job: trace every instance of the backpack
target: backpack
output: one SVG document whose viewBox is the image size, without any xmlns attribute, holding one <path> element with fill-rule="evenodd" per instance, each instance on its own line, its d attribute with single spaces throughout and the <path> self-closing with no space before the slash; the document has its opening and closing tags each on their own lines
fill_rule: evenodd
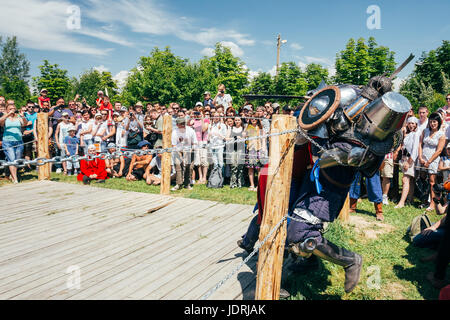
<svg viewBox="0 0 450 320">
<path fill-rule="evenodd" d="M 222 188 L 223 186 L 223 181 L 222 170 L 216 167 L 214 168 L 213 168 L 210 174 L 207 185 L 208 188 Z"/>
<path fill-rule="evenodd" d="M 407 233 L 409 235 L 411 242 L 415 236 L 419 234 L 425 229 L 431 226 L 432 224 L 427 215 L 428 214 L 421 214 L 413 219 L 411 224 L 409 228 L 408 226 Z"/>
</svg>

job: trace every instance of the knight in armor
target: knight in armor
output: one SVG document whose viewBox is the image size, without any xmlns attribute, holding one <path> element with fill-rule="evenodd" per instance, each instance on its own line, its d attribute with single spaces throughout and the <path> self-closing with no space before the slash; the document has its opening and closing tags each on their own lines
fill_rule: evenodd
<svg viewBox="0 0 450 320">
<path fill-rule="evenodd" d="M 292 218 L 288 225 L 287 232 L 288 249 L 293 253 L 305 258 L 318 257 L 342 266 L 345 270 L 345 292 L 351 292 L 359 281 L 362 264 L 362 258 L 359 254 L 337 246 L 323 237 L 324 223 L 334 221 L 340 213 L 356 174 L 370 178 L 377 172 L 386 154 L 396 147 L 401 140 L 401 127 L 411 106 L 408 100 L 398 93 L 391 91 L 391 82 L 389 78 L 378 76 L 371 79 L 366 87 L 361 89 L 351 85 L 328 86 L 314 93 L 301 110 L 298 120 L 300 127 L 307 131 L 308 136 L 315 142 L 312 147 L 312 154 L 315 161 L 313 168 L 306 173 L 307 178 L 303 179 L 297 199 L 290 214 Z"/>
</svg>

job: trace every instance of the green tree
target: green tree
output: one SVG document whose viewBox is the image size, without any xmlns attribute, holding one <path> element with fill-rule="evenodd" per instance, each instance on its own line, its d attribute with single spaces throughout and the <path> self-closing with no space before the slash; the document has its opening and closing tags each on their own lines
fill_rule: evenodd
<svg viewBox="0 0 450 320">
<path fill-rule="evenodd" d="M 219 43 L 216 43 L 214 53 L 214 55 L 208 59 L 210 62 L 209 67 L 212 73 L 214 81 L 209 87 L 213 97 L 217 91 L 217 86 L 222 83 L 224 84 L 227 89 L 227 93 L 231 95 L 233 99 L 233 104 L 235 107 L 239 107 L 244 103 L 244 99 L 241 97 L 243 93 L 247 91 L 246 89 L 248 84 L 248 71 L 245 67 L 245 63 L 238 57 L 234 56 L 229 48 Z"/>
<path fill-rule="evenodd" d="M 23 105 L 30 97 L 30 91 L 28 87 L 28 83 L 30 63 L 26 58 L 24 54 L 20 53 L 16 37 L 8 37 L 4 43 L 0 36 L 0 47 L 1 51 L 0 58 L 0 95 L 2 95 L 9 99 L 15 100 L 17 106 Z"/>
<path fill-rule="evenodd" d="M 395 53 L 388 48 L 383 46 L 378 46 L 374 38 L 370 37 L 366 45 L 364 38 L 357 39 L 357 42 L 352 38 L 348 41 L 345 49 L 337 54 L 335 65 L 336 69 L 336 75 L 333 80 L 338 83 L 349 83 L 359 85 L 365 85 L 371 77 L 385 73 L 390 74 L 395 70 Z"/>
<path fill-rule="evenodd" d="M 433 111 L 445 104 L 445 96 L 449 93 L 450 63 L 450 41 L 445 40 L 437 49 L 427 52 L 423 52 L 421 56 L 416 63 L 413 71 L 403 83 L 400 88 L 400 92 L 408 98 L 412 104 L 415 110 L 421 105 L 425 104 Z"/>
<path fill-rule="evenodd" d="M 306 66 L 305 73 L 305 78 L 308 85 L 308 90 L 316 89 L 323 79 L 327 84 L 329 76 L 328 70 L 320 65 L 319 64 L 311 63 Z"/>
<path fill-rule="evenodd" d="M 40 74 L 39 76 L 33 78 L 33 83 L 37 90 L 34 94 L 38 94 L 40 90 L 44 88 L 48 90 L 48 96 L 51 100 L 52 103 L 55 103 L 57 98 L 62 97 L 66 99 L 66 100 L 74 98 L 71 95 L 72 90 L 71 89 L 72 84 L 70 79 L 67 75 L 67 70 L 61 69 L 58 64 L 51 65 L 48 60 L 44 60 L 42 65 L 39 66 Z"/>
<path fill-rule="evenodd" d="M 280 65 L 278 76 L 277 74 L 274 79 L 273 91 L 278 95 L 305 95 L 308 89 L 308 85 L 307 81 L 305 77 L 306 75 L 296 63 L 292 62 L 285 62 Z M 295 106 L 302 101 L 295 99 L 290 101 L 289 100 L 289 104 Z"/>
<path fill-rule="evenodd" d="M 118 90 L 116 82 L 112 78 L 111 73 L 106 71 L 100 72 L 94 69 L 90 69 L 82 74 L 79 79 L 73 82 L 72 95 L 79 94 L 81 98 L 86 98 L 87 103 L 90 105 L 95 105 L 95 101 L 97 97 L 97 91 L 102 90 L 106 95 L 106 88 L 109 96 L 113 103 L 118 96 Z"/>
</svg>

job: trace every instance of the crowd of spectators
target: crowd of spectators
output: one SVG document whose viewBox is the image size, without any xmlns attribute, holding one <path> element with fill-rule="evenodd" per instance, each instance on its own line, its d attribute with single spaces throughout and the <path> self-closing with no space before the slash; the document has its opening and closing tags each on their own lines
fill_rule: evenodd
<svg viewBox="0 0 450 320">
<path fill-rule="evenodd" d="M 204 92 L 203 99 L 191 107 L 182 107 L 176 102 L 165 105 L 154 103 L 143 104 L 139 102 L 132 106 L 125 106 L 119 101 L 112 102 L 102 91 L 98 91 L 95 105 L 88 105 L 85 99 L 78 96 L 67 102 L 59 97 L 52 106 L 46 89 L 42 89 L 36 103 L 29 101 L 25 107 L 17 109 L 13 101 L 0 97 L 0 122 L 2 138 L 1 158 L 11 161 L 24 158 L 28 160 L 36 157 L 36 121 L 38 112 L 47 112 L 49 116 L 50 157 L 66 157 L 78 155 L 82 156 L 95 153 L 114 153 L 117 157 L 117 152 L 138 149 L 162 149 L 163 115 L 172 115 L 172 147 L 176 148 L 172 155 L 172 170 L 173 190 L 184 188 L 191 189 L 196 184 L 217 185 L 210 183 L 212 175 L 233 188 L 247 187 L 255 192 L 259 170 L 268 160 L 268 139 L 261 138 L 243 142 L 232 142 L 239 138 L 256 137 L 269 133 L 271 116 L 275 113 L 293 114 L 295 112 L 287 107 L 280 109 L 279 104 L 268 102 L 263 106 L 254 106 L 250 103 L 245 103 L 240 109 L 234 109 L 231 95 L 227 93 L 225 86 L 221 84 L 213 98 L 210 92 Z M 144 180 L 149 184 L 156 185 L 160 183 L 161 159 L 156 155 L 126 157 L 122 156 L 107 160 L 102 168 L 107 174 L 105 178 L 124 178 L 130 181 Z M 77 161 L 66 161 L 52 166 L 52 171 L 66 175 L 78 175 L 79 180 L 89 184 L 94 173 L 82 174 L 85 169 L 93 164 L 85 165 Z M 17 167 L 11 166 L 3 173 L 16 184 L 18 182 Z M 32 167 L 24 167 L 28 172 Z M 96 176 L 99 182 L 105 181 Z"/>
</svg>

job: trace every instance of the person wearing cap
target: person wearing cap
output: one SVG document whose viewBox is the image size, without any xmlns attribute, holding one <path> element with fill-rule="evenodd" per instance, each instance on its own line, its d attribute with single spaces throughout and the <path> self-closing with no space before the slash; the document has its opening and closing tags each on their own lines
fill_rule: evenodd
<svg viewBox="0 0 450 320">
<path fill-rule="evenodd" d="M 193 166 L 193 150 L 198 144 L 196 133 L 192 128 L 186 125 L 186 120 L 183 116 L 176 119 L 176 128 L 172 132 L 172 147 L 176 149 L 172 152 L 176 173 L 176 185 L 170 190 L 174 191 L 184 187 L 188 189 L 192 189 L 191 182 L 191 174 Z"/>
<path fill-rule="evenodd" d="M 48 92 L 47 89 L 42 89 L 40 92 L 40 96 L 38 98 L 38 104 L 40 108 L 43 108 L 43 103 L 46 102 L 50 105 L 50 99 L 51 98 L 47 97 Z"/>
<path fill-rule="evenodd" d="M 98 99 L 97 97 L 96 102 L 96 104 L 99 109 L 103 104 L 104 96 L 103 90 L 102 92 L 101 90 L 97 92 Z"/>
<path fill-rule="evenodd" d="M 203 107 L 209 106 L 211 106 L 209 107 L 214 106 L 213 99 L 211 99 L 211 95 L 209 91 L 205 91 L 203 95 Z"/>
<path fill-rule="evenodd" d="M 143 111 L 143 106 L 142 102 L 137 102 L 135 105 L 135 115 L 137 120 L 139 121 L 142 126 L 141 127 L 141 132 L 143 128 L 143 124 L 145 116 L 145 115 Z"/>
<path fill-rule="evenodd" d="M 64 138 L 64 143 L 65 153 L 67 157 L 70 156 L 78 155 L 79 145 L 80 147 L 80 142 L 79 138 L 76 137 L 76 132 L 77 130 L 75 126 L 71 124 L 67 130 L 69 134 L 69 135 Z M 72 175 L 72 168 L 74 170 L 73 174 L 76 175 L 78 174 L 78 170 L 80 167 L 79 161 L 71 162 L 73 161 L 67 161 L 66 164 L 67 171 L 67 175 Z"/>
<path fill-rule="evenodd" d="M 93 180 L 97 180 L 97 183 L 104 183 L 107 178 L 108 178 L 106 170 L 106 164 L 104 159 L 98 158 L 88 160 L 84 159 L 80 160 L 80 172 L 77 177 L 77 181 L 82 181 L 85 185 L 89 184 Z M 88 145 L 88 156 L 92 157 L 97 154 L 96 145 Z"/>
<path fill-rule="evenodd" d="M 131 160 L 126 178 L 129 181 L 135 181 L 145 179 L 145 174 L 147 167 L 150 163 L 152 159 L 152 154 L 148 154 L 142 155 L 133 154 Z M 151 145 L 148 141 L 143 140 L 138 143 L 138 148 L 142 150 L 148 150 Z"/>
<path fill-rule="evenodd" d="M 110 159 L 105 159 L 105 163 L 106 169 L 107 172 L 109 177 L 116 178 L 122 177 L 124 172 L 128 172 L 128 168 L 125 169 L 125 160 L 123 155 L 122 154 L 118 155 L 114 154 L 119 150 L 114 143 L 109 143 L 107 146 L 107 151 L 109 155 L 114 156 Z"/>
<path fill-rule="evenodd" d="M 213 100 L 213 104 L 217 107 L 221 105 L 225 108 L 227 108 L 230 106 L 232 106 L 232 98 L 230 94 L 226 94 L 226 89 L 224 84 L 220 84 L 218 87 L 218 92 L 216 96 Z"/>
<path fill-rule="evenodd" d="M 62 115 L 62 122 L 59 123 L 56 128 L 55 135 L 56 144 L 60 151 L 60 155 L 61 157 L 65 157 L 66 155 L 65 142 L 64 142 L 66 137 L 70 135 L 68 130 L 73 126 L 69 121 L 69 113 L 67 112 L 63 112 Z M 67 175 L 67 162 L 62 162 L 62 166 L 64 171 L 64 174 Z"/>
<path fill-rule="evenodd" d="M 417 133 L 419 121 L 416 117 L 412 116 L 407 119 L 407 123 L 405 128 L 403 141 L 401 145 L 401 159 L 399 164 L 403 174 L 402 181 L 402 192 L 400 200 L 394 208 L 403 208 L 406 203 L 412 203 L 414 195 L 414 184 L 415 170 L 414 165 L 416 162 L 418 155 L 418 142 Z"/>
</svg>

